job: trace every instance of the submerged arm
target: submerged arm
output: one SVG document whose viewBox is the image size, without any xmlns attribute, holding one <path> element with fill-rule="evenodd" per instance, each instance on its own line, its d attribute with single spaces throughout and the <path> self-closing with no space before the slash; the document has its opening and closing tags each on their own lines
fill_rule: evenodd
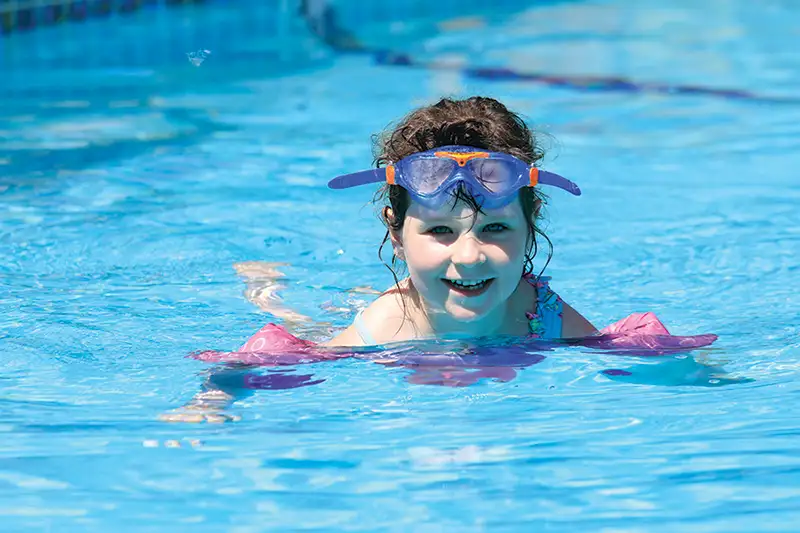
<svg viewBox="0 0 800 533">
<path fill-rule="evenodd" d="M 312 322 L 311 318 L 296 312 L 285 305 L 278 292 L 287 288 L 284 282 L 285 274 L 277 268 L 283 266 L 288 266 L 288 263 L 278 263 L 250 261 L 233 264 L 234 268 L 239 276 L 243 278 L 246 285 L 244 296 L 249 301 L 276 318 L 282 319 L 289 329 L 296 329 Z"/>
<path fill-rule="evenodd" d="M 182 422 L 197 423 L 201 422 L 220 423 L 230 421 L 238 421 L 240 417 L 225 412 L 236 400 L 249 396 L 250 392 L 243 386 L 248 366 L 233 367 L 229 366 L 208 369 L 200 392 L 196 393 L 187 403 L 180 408 L 160 415 L 159 419 L 166 422 Z"/>
</svg>

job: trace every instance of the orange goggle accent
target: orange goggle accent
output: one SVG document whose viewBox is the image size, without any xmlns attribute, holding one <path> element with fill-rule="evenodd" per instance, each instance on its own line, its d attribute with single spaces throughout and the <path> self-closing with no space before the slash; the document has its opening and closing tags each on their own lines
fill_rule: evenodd
<svg viewBox="0 0 800 533">
<path fill-rule="evenodd" d="M 539 182 L 539 169 L 531 166 L 529 174 L 530 178 L 529 186 L 532 186 L 530 187 L 536 186 Z"/>
<path fill-rule="evenodd" d="M 441 158 L 449 158 L 455 160 L 460 167 L 463 167 L 469 160 L 479 158 L 487 158 L 491 155 L 486 152 L 471 152 L 469 153 L 457 152 L 436 151 L 434 155 Z"/>
</svg>

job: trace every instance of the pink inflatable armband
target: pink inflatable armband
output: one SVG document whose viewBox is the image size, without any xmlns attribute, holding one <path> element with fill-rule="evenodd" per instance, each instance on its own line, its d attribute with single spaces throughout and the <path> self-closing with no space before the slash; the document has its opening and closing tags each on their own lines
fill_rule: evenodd
<svg viewBox="0 0 800 533">
<path fill-rule="evenodd" d="M 716 341 L 718 337 L 713 334 L 708 334 L 692 336 L 672 336 L 661 321 L 651 312 L 633 314 L 601 330 L 599 335 L 578 340 L 577 344 L 588 347 L 624 353 L 631 355 L 654 355 L 666 352 L 689 350 L 707 346 Z"/>
<path fill-rule="evenodd" d="M 670 335 L 669 331 L 651 311 L 644 313 L 635 313 L 601 330 L 600 334 L 615 334 L 619 333 L 649 335 Z"/>
<path fill-rule="evenodd" d="M 265 366 L 310 363 L 339 359 L 352 354 L 338 354 L 331 352 L 326 352 L 318 348 L 316 343 L 298 338 L 290 333 L 283 327 L 270 322 L 250 338 L 239 350 L 234 352 L 204 351 L 191 354 L 193 358 L 207 362 L 218 363 L 230 363 Z"/>
</svg>

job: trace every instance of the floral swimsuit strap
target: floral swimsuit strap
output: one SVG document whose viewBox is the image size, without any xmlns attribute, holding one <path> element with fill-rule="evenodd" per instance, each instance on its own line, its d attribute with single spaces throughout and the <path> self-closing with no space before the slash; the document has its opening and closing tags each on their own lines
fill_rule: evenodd
<svg viewBox="0 0 800 533">
<path fill-rule="evenodd" d="M 526 312 L 526 316 L 529 326 L 529 332 L 533 338 L 554 339 L 561 337 L 563 301 L 549 286 L 550 277 L 540 277 L 529 275 L 524 278 L 536 289 L 537 295 L 536 312 Z"/>
</svg>

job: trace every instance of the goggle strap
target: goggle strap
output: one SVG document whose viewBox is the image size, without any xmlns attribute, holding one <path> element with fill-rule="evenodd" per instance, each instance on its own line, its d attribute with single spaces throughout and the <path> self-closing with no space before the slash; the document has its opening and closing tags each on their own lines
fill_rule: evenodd
<svg viewBox="0 0 800 533">
<path fill-rule="evenodd" d="M 581 191 L 578 185 L 564 177 L 554 173 L 538 169 L 537 170 L 537 179 L 539 184 L 553 186 L 566 191 L 576 196 L 581 196 Z"/>
<path fill-rule="evenodd" d="M 394 180 L 394 168 L 391 166 L 383 168 L 373 169 L 342 175 L 332 179 L 328 184 L 329 188 L 334 189 L 343 189 L 373 183 L 378 183 L 388 181 L 388 176 L 390 172 L 392 177 L 392 183 Z M 391 167 L 391 171 L 387 170 Z"/>
</svg>

